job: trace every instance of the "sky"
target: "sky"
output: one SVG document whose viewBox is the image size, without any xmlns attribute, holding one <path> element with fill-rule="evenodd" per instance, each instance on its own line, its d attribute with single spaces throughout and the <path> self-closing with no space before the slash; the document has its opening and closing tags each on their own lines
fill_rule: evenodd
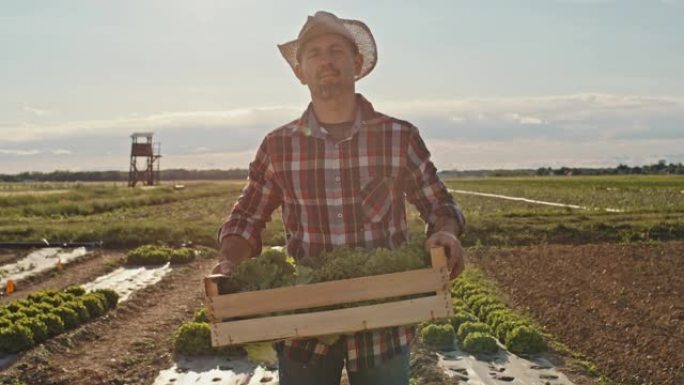
<svg viewBox="0 0 684 385">
<path fill-rule="evenodd" d="M 378 46 L 378 63 L 373 72 L 355 86 L 380 111 L 417 125 L 439 169 L 471 169 L 559 167 L 596 167 L 684 161 L 684 0 L 463 0 L 404 2 L 392 1 L 170 0 L 64 1 L 0 0 L 0 173 L 64 170 L 128 170 L 132 132 L 152 131 L 161 145 L 161 168 L 209 169 L 246 168 L 265 134 L 299 116 L 310 100 L 308 90 L 297 81 L 275 45 L 294 39 L 308 16 L 325 9 L 343 18 L 358 19 L 369 25 Z"/>
</svg>

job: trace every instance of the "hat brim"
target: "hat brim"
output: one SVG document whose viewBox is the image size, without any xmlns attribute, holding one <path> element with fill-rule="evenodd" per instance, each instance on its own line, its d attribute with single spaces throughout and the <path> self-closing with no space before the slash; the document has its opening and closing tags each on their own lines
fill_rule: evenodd
<svg viewBox="0 0 684 385">
<path fill-rule="evenodd" d="M 360 73 L 356 76 L 356 80 L 363 78 L 373 70 L 377 62 L 377 47 L 373 36 L 369 28 L 364 23 L 357 20 L 339 19 L 354 39 L 354 42 L 363 58 L 362 67 Z M 299 63 L 297 57 L 297 53 L 301 42 L 297 39 L 278 45 L 278 47 L 283 57 L 294 71 L 296 67 Z"/>
</svg>

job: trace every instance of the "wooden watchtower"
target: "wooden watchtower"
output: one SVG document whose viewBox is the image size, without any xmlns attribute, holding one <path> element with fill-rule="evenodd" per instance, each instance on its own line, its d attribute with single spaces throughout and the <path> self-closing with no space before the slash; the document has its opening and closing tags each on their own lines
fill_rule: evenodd
<svg viewBox="0 0 684 385">
<path fill-rule="evenodd" d="M 149 132 L 144 132 L 140 133 L 134 133 L 131 135 L 132 141 L 128 187 L 133 187 L 140 181 L 147 185 L 154 185 L 159 183 L 160 177 L 160 160 L 161 156 L 160 149 L 160 143 L 153 143 L 153 133 Z M 138 164 L 138 158 L 144 158 L 144 168 L 139 169 Z"/>
</svg>

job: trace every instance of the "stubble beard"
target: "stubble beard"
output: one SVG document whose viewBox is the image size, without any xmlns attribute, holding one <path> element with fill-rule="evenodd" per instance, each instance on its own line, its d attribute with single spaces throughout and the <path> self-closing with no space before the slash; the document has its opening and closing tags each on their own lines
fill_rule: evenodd
<svg viewBox="0 0 684 385">
<path fill-rule="evenodd" d="M 321 82 L 315 87 L 316 91 L 316 96 L 322 100 L 331 100 L 339 97 L 348 93 L 355 93 L 354 83 L 352 81 L 351 83 L 343 81 L 342 79 L 339 79 L 331 82 Z"/>
<path fill-rule="evenodd" d="M 332 65 L 322 69 L 317 75 L 320 77 L 322 71 L 332 71 L 339 77 L 334 80 L 319 80 L 319 84 L 316 86 L 317 90 L 317 96 L 323 100 L 330 100 L 338 97 L 350 89 L 353 91 L 353 84 L 349 85 L 340 77 L 342 74 L 340 70 L 334 66 Z"/>
<path fill-rule="evenodd" d="M 319 95 L 322 99 L 327 100 L 332 99 L 338 96 L 342 93 L 343 88 L 341 84 L 337 83 L 331 84 L 323 84 L 319 85 Z"/>
</svg>

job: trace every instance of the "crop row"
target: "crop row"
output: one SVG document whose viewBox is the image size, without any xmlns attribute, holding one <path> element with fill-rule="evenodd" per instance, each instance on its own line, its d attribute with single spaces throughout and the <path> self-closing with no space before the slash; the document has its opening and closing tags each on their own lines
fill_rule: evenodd
<svg viewBox="0 0 684 385">
<path fill-rule="evenodd" d="M 69 194 L 68 199 L 58 196 L 47 202 L 43 201 L 21 205 L 4 206 L 0 209 L 0 213 L 6 217 L 63 217 L 92 215 L 122 209 L 134 209 L 140 207 L 162 205 L 184 200 L 226 195 L 221 185 L 214 185 L 207 188 L 191 190 L 176 191 L 167 187 L 141 193 L 134 194 L 128 193 L 116 194 L 116 189 L 101 196 L 89 194 Z M 31 200 L 30 195 L 25 199 Z"/>
<path fill-rule="evenodd" d="M 540 352 L 546 349 L 546 344 L 541 333 L 530 320 L 513 311 L 500 299 L 500 295 L 479 270 L 470 267 L 458 279 L 454 280 L 451 289 L 454 314 L 449 323 L 441 323 L 424 325 L 421 330 L 421 336 L 426 343 L 440 348 L 450 347 L 456 337 L 460 345 L 464 350 L 475 353 L 495 353 L 498 349 L 496 340 L 500 341 L 510 352 L 518 354 L 531 354 Z"/>
<path fill-rule="evenodd" d="M 193 261 L 197 255 L 201 255 L 209 252 L 209 249 L 203 248 L 195 250 L 189 248 L 183 247 L 176 249 L 164 246 L 154 245 L 144 245 L 132 250 L 127 253 L 125 263 L 128 265 L 156 265 L 168 263 L 175 264 L 188 263 Z"/>
<path fill-rule="evenodd" d="M 35 217 L 9 218 L 0 215 L 0 239 L 7 241 L 35 241 L 44 238 L 52 242 L 89 242 L 102 241 L 107 248 L 128 248 L 146 244 L 152 240 L 169 244 L 190 243 L 216 246 L 216 231 L 231 203 L 237 196 L 237 192 L 228 191 L 225 196 L 214 196 L 181 200 L 160 206 L 143 206 L 133 209 L 119 210 L 87 216 L 78 216 L 60 219 Z M 264 244 L 273 244 L 272 235 L 277 234 L 283 239 L 282 221 L 269 222 L 269 230 L 264 233 Z"/>
<path fill-rule="evenodd" d="M 268 342 L 252 343 L 241 345 L 218 347 L 212 347 L 211 342 L 211 330 L 206 315 L 206 309 L 202 308 L 195 313 L 192 320 L 181 325 L 174 334 L 173 338 L 174 344 L 174 353 L 189 356 L 214 355 L 235 356 L 245 357 L 250 361 L 256 364 L 274 364 L 277 360 L 277 354 L 272 343 Z"/>
<path fill-rule="evenodd" d="M 54 336 L 75 328 L 84 323 L 101 316 L 117 305 L 119 295 L 112 289 L 98 289 L 88 293 L 81 286 L 73 286 L 61 291 L 49 290 L 36 292 L 28 295 L 25 299 L 15 300 L 0 308 L 0 356 L 21 352 Z M 161 264 L 169 262 L 174 264 L 192 262 L 196 257 L 205 258 L 214 258 L 216 254 L 215 250 L 203 247 L 175 249 L 163 246 L 147 245 L 128 252 L 126 260 L 127 265 L 148 265 Z"/>
<path fill-rule="evenodd" d="M 32 293 L 25 299 L 13 301 L 4 306 L 0 307 L 0 356 L 17 353 L 28 349 L 48 339 L 103 315 L 118 304 L 118 295 L 115 291 L 108 289 L 100 289 L 87 293 L 82 287 L 74 286 L 61 291 L 49 290 Z"/>
</svg>

